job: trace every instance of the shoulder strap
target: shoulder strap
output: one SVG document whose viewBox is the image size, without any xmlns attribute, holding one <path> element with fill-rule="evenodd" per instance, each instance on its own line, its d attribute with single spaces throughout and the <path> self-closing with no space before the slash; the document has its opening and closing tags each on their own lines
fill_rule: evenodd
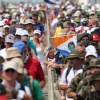
<svg viewBox="0 0 100 100">
<path fill-rule="evenodd" d="M 33 82 L 33 78 L 30 76 L 26 76 L 28 85 L 29 89 L 30 88 L 32 95 L 32 100 L 35 100 L 34 95 L 34 91 Z"/>
<path fill-rule="evenodd" d="M 66 82 L 68 85 L 68 82 L 67 77 L 72 67 L 70 66 L 69 65 L 66 73 Z"/>
</svg>

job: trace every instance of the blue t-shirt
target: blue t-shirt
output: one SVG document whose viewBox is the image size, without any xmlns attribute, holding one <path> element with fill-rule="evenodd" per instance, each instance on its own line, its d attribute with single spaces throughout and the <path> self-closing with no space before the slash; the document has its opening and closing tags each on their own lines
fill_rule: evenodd
<svg viewBox="0 0 100 100">
<path fill-rule="evenodd" d="M 41 31 L 41 35 L 45 33 L 44 25 L 40 23 L 36 23 L 35 25 L 34 23 L 34 29 L 37 29 Z"/>
<path fill-rule="evenodd" d="M 37 57 L 38 54 L 36 49 L 36 45 L 32 42 L 33 41 L 29 39 L 28 46 L 28 47 L 33 49 Z"/>
</svg>

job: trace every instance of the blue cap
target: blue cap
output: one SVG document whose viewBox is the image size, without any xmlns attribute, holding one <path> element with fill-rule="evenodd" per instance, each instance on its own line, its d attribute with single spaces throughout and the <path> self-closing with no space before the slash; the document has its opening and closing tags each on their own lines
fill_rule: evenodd
<svg viewBox="0 0 100 100">
<path fill-rule="evenodd" d="M 24 42 L 20 41 L 16 42 L 13 44 L 13 47 L 15 47 L 19 49 L 20 53 L 22 53 L 26 48 L 26 46 Z"/>
<path fill-rule="evenodd" d="M 0 63 L 0 72 L 4 71 L 3 70 L 3 64 Z"/>
</svg>

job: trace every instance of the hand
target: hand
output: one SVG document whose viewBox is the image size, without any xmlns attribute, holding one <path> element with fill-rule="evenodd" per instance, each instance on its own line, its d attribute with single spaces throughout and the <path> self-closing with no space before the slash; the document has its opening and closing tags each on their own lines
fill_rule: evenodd
<svg viewBox="0 0 100 100">
<path fill-rule="evenodd" d="M 49 66 L 52 68 L 56 68 L 56 64 L 54 63 L 53 63 Z"/>
<path fill-rule="evenodd" d="M 40 43 L 43 42 L 42 38 L 39 38 L 39 41 Z"/>
</svg>

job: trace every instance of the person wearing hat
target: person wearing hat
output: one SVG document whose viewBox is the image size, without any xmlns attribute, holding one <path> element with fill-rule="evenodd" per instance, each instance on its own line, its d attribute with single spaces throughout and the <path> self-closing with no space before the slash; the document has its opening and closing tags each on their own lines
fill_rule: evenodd
<svg viewBox="0 0 100 100">
<path fill-rule="evenodd" d="M 4 29 L 5 36 L 9 34 L 9 32 L 10 26 L 8 25 L 4 25 L 3 29 Z"/>
<path fill-rule="evenodd" d="M 37 15 L 33 15 L 33 20 L 35 24 L 34 25 L 34 29 L 37 29 L 41 31 L 41 39 L 43 39 L 45 35 L 45 29 L 43 24 L 39 22 L 38 21 L 38 16 Z"/>
<path fill-rule="evenodd" d="M 45 85 L 45 80 L 44 73 L 41 66 L 40 62 L 36 59 L 32 58 L 28 56 L 27 55 L 27 51 L 26 46 L 24 42 L 18 41 L 20 42 L 15 42 L 13 45 L 13 47 L 18 48 L 20 52 L 22 59 L 24 62 L 24 67 L 27 71 L 29 75 L 33 77 L 35 79 L 39 81 L 41 87 L 43 88 Z M 9 56 L 10 60 L 12 57 L 10 58 Z"/>
<path fill-rule="evenodd" d="M 0 56 L 1 56 L 6 60 L 7 53 L 6 50 L 11 47 L 12 47 L 14 42 L 15 42 L 15 38 L 14 35 L 10 34 L 8 34 L 5 38 L 5 47 L 7 48 L 2 49 L 0 52 Z"/>
<path fill-rule="evenodd" d="M 28 86 L 30 88 L 32 96 L 32 99 L 35 99 L 44 100 L 44 95 L 38 82 L 39 81 L 37 81 L 30 76 L 26 74 L 28 73 L 25 73 L 24 64 L 21 58 L 14 58 L 10 60 L 12 61 L 16 63 L 17 63 L 17 70 L 18 72 L 17 81 L 24 86 Z M 34 91 L 34 92 L 33 93 L 33 91 Z"/>
<path fill-rule="evenodd" d="M 0 84 L 7 86 L 5 87 L 10 88 L 10 90 L 12 93 L 13 96 L 14 94 L 13 99 L 18 99 L 20 100 L 25 99 L 23 98 L 27 96 L 29 99 L 30 100 L 31 100 L 31 94 L 30 90 L 27 86 L 23 87 L 26 89 L 24 90 L 22 89 L 22 85 L 18 82 L 16 80 L 18 71 L 17 68 L 17 64 L 16 63 L 11 61 L 8 61 L 4 63 L 3 70 L 3 75 L 4 79 L 2 83 Z"/>
<path fill-rule="evenodd" d="M 27 48 L 27 54 L 31 57 L 37 59 L 37 57 L 34 50 L 32 48 L 28 47 L 28 37 L 26 36 L 27 34 L 25 36 L 25 34 L 21 37 L 21 41 L 24 42 Z"/>
<path fill-rule="evenodd" d="M 88 84 L 83 86 L 79 92 L 78 91 L 77 95 L 74 100 L 99 100 L 100 98 L 100 92 L 99 94 L 100 90 L 100 69 L 95 71 L 94 72 L 90 77 L 90 78 L 85 79 L 84 81 L 85 85 L 87 82 Z"/>
<path fill-rule="evenodd" d="M 41 41 L 41 31 L 39 30 L 34 30 L 34 37 L 33 42 L 36 46 L 36 48 L 38 55 L 37 57 L 40 62 L 41 65 L 44 72 L 45 72 L 45 68 L 44 61 L 45 59 L 43 58 L 45 58 L 43 54 L 45 48 L 45 44 L 44 43 L 42 39 Z"/>
<path fill-rule="evenodd" d="M 68 88 L 70 84 L 72 79 L 78 74 L 83 72 L 82 66 L 84 57 L 82 56 L 81 52 L 80 52 L 76 50 L 74 52 L 73 50 L 67 58 L 69 61 L 68 67 L 64 69 L 64 70 L 61 77 L 60 84 L 60 89 L 64 91 L 66 91 Z"/>
<path fill-rule="evenodd" d="M 32 19 L 26 19 L 25 22 L 25 28 L 28 32 L 30 37 L 34 36 L 33 35 L 33 27 L 34 21 L 33 23 Z"/>
</svg>

